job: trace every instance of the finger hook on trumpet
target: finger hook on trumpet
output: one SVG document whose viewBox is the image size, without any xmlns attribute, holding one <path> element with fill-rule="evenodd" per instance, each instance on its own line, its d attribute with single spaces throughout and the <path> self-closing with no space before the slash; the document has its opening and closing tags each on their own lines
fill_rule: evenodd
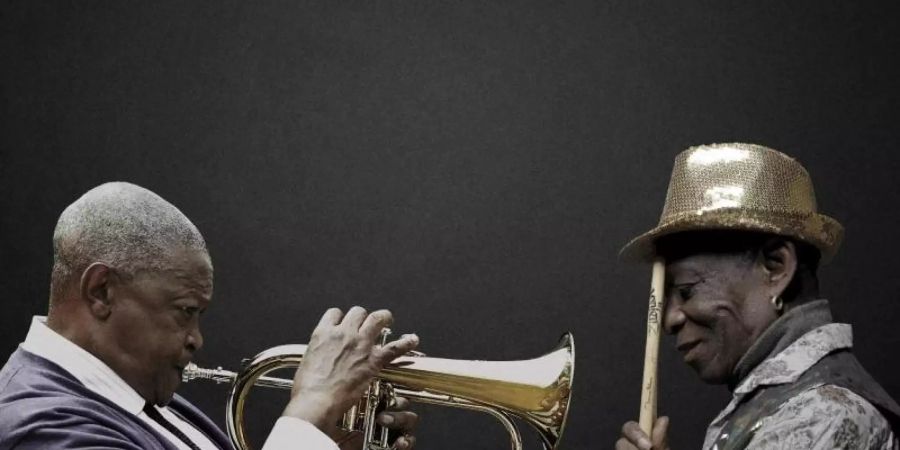
<svg viewBox="0 0 900 450">
<path fill-rule="evenodd" d="M 376 415 L 389 404 L 396 403 L 394 389 L 390 384 L 377 378 L 371 381 L 366 393 L 358 405 L 364 411 L 361 428 L 354 420 L 348 423 L 346 413 L 343 428 L 349 430 L 363 430 L 364 436 L 364 445 L 362 450 L 387 450 L 391 448 L 389 441 L 389 429 L 376 423 Z M 392 332 L 388 327 L 381 330 L 379 346 L 383 347 L 387 344 L 387 340 Z"/>
</svg>

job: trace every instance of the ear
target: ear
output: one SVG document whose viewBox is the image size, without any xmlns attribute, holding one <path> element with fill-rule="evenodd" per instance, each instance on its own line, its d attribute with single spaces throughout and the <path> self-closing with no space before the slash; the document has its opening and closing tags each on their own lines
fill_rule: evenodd
<svg viewBox="0 0 900 450">
<path fill-rule="evenodd" d="M 81 299 L 87 303 L 91 315 L 101 320 L 105 320 L 111 314 L 111 284 L 115 275 L 109 266 L 101 262 L 95 262 L 88 266 L 82 274 L 80 282 L 80 289 Z"/>
<path fill-rule="evenodd" d="M 774 291 L 771 295 L 779 295 L 786 289 L 797 270 L 797 255 L 796 248 L 793 242 L 788 239 L 780 237 L 774 237 L 767 240 L 763 246 L 761 252 L 762 266 Z"/>
</svg>

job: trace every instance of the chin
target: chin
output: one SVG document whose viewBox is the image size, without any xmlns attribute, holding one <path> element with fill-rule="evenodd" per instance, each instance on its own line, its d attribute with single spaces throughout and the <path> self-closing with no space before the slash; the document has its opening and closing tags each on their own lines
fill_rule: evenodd
<svg viewBox="0 0 900 450">
<path fill-rule="evenodd" d="M 705 375 L 701 374 L 700 376 L 701 380 L 707 384 L 716 385 L 728 384 L 728 377 L 720 374 L 710 375 Z"/>
<path fill-rule="evenodd" d="M 154 403 L 160 406 L 164 406 L 171 402 L 178 386 L 178 383 L 174 386 L 161 386 L 155 393 Z"/>
<path fill-rule="evenodd" d="M 704 365 L 697 364 L 691 366 L 696 372 L 698 376 L 704 383 L 717 385 L 722 384 L 727 384 L 729 380 L 728 371 L 722 370 L 720 368 L 709 365 L 702 366 Z"/>
</svg>

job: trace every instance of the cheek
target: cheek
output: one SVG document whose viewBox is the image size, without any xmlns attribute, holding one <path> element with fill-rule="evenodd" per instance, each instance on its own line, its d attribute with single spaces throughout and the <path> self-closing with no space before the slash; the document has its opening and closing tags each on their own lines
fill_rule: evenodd
<svg viewBox="0 0 900 450">
<path fill-rule="evenodd" d="M 149 343 L 148 334 L 149 330 L 147 316 L 140 311 L 124 310 L 119 310 L 113 317 L 112 323 L 114 338 L 120 347 L 124 349 L 129 355 L 138 356 Z"/>
<path fill-rule="evenodd" d="M 739 321 L 733 317 L 723 318 L 718 323 L 715 331 L 718 349 L 717 354 L 717 364 L 721 372 L 726 375 L 730 373 L 749 348 L 753 341 L 753 337 L 749 330 Z"/>
<path fill-rule="evenodd" d="M 164 317 L 151 318 L 144 316 L 142 320 L 133 324 L 129 329 L 125 330 L 125 345 L 131 355 L 145 364 L 151 366 L 150 369 L 159 364 L 159 360 L 170 358 L 179 354 L 183 341 L 179 332 L 171 329 Z"/>
<path fill-rule="evenodd" d="M 748 302 L 744 309 L 744 322 L 746 326 L 754 336 L 758 336 L 763 331 L 773 322 L 778 318 L 774 308 L 767 299 Z"/>
<path fill-rule="evenodd" d="M 739 341 L 743 333 L 743 328 L 740 323 L 739 314 L 728 302 L 697 302 L 690 310 L 686 310 L 690 321 L 702 329 L 711 351 L 717 356 L 728 354 L 735 341 Z"/>
<path fill-rule="evenodd" d="M 722 322 L 726 322 L 734 316 L 734 312 L 727 303 L 711 300 L 697 299 L 689 302 L 684 305 L 683 310 L 689 321 L 709 329 L 716 329 L 722 325 Z"/>
</svg>

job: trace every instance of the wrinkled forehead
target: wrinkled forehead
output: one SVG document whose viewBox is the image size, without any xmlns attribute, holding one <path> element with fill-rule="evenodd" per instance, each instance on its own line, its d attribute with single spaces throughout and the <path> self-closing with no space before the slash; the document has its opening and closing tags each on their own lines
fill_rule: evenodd
<svg viewBox="0 0 900 450">
<path fill-rule="evenodd" d="M 190 279 L 198 282 L 207 283 L 211 286 L 213 278 L 213 268 L 211 259 L 208 253 L 205 249 L 199 249 L 184 248 L 174 251 L 170 260 L 170 271 L 180 279 Z"/>
<path fill-rule="evenodd" d="M 160 278 L 178 287 L 190 288 L 204 293 L 211 294 L 213 287 L 214 272 L 209 254 L 205 249 L 185 248 L 179 248 L 171 251 L 154 264 L 154 269 L 139 272 L 138 276 Z"/>
<path fill-rule="evenodd" d="M 174 277 L 185 285 L 205 292 L 211 292 L 213 287 L 213 270 L 211 264 L 200 261 L 191 267 L 183 268 L 182 267 L 174 268 L 170 271 Z"/>
<path fill-rule="evenodd" d="M 667 282 L 671 277 L 681 275 L 707 275 L 727 270 L 734 267 L 746 265 L 749 259 L 740 254 L 726 253 L 711 253 L 700 252 L 686 255 L 666 261 L 666 270 Z"/>
</svg>

